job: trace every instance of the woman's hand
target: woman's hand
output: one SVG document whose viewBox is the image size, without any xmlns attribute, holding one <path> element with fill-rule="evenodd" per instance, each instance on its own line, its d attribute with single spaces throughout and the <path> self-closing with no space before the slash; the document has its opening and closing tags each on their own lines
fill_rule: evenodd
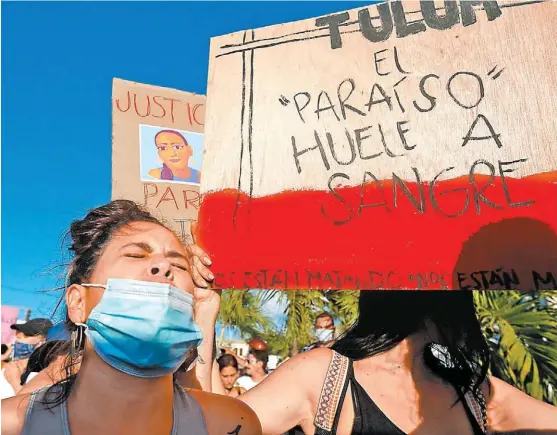
<svg viewBox="0 0 557 435">
<path fill-rule="evenodd" d="M 189 246 L 192 253 L 192 276 L 196 286 L 194 290 L 195 308 L 195 317 L 197 323 L 214 324 L 217 318 L 220 305 L 220 290 L 211 290 L 210 283 L 215 279 L 208 267 L 212 264 L 209 257 L 196 243 L 196 236 L 198 228 L 197 222 L 192 222 L 191 229 L 194 244 Z"/>
</svg>

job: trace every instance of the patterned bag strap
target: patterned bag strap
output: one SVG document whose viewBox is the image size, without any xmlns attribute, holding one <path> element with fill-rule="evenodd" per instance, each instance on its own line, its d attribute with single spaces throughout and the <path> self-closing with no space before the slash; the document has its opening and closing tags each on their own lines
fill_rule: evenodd
<svg viewBox="0 0 557 435">
<path fill-rule="evenodd" d="M 464 396 L 469 409 L 475 418 L 478 424 L 481 429 L 483 434 L 487 434 L 488 429 L 487 418 L 487 407 L 486 403 L 485 398 L 482 392 L 478 389 L 476 394 L 472 390 L 468 390 Z"/>
<path fill-rule="evenodd" d="M 351 365 L 350 359 L 333 351 L 333 356 L 328 369 L 323 386 L 317 408 L 314 424 L 316 427 L 315 435 L 335 435 L 337 426 L 348 385 Z"/>
</svg>

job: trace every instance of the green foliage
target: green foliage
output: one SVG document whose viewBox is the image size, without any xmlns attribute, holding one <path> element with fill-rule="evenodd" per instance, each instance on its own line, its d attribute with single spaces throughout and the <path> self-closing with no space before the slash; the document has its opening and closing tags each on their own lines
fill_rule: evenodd
<svg viewBox="0 0 557 435">
<path fill-rule="evenodd" d="M 271 319 L 262 312 L 262 296 L 259 292 L 239 290 L 224 290 L 221 296 L 221 302 L 218 320 L 222 327 L 220 341 L 221 343 L 226 329 L 234 327 L 238 329 L 243 338 L 256 335 L 261 331 L 272 329 L 273 323 Z"/>
<path fill-rule="evenodd" d="M 344 331 L 356 321 L 358 315 L 359 299 L 359 291 L 326 291 L 325 296 L 329 303 L 328 307 L 330 312 L 338 321 L 337 329 Z"/>
<path fill-rule="evenodd" d="M 557 405 L 557 310 L 547 305 L 549 293 L 543 291 L 525 295 L 518 292 L 500 291 L 474 292 L 478 317 L 492 352 L 491 369 L 493 374 L 520 389 L 535 398 Z"/>
<path fill-rule="evenodd" d="M 284 351 L 285 345 L 289 345 L 289 354 L 294 355 L 303 347 L 312 343 L 313 339 L 312 333 L 314 325 L 315 317 L 319 312 L 324 310 L 328 302 L 322 292 L 309 290 L 293 290 L 287 291 L 269 290 L 264 292 L 263 300 L 267 303 L 276 303 L 285 306 L 285 323 L 280 333 L 281 337 L 276 345 Z"/>
</svg>

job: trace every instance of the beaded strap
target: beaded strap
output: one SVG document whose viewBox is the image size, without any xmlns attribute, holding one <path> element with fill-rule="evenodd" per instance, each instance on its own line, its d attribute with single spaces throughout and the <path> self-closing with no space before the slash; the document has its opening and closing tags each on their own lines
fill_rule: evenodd
<svg viewBox="0 0 557 435">
<path fill-rule="evenodd" d="M 349 359 L 333 351 L 333 356 L 327 372 L 321 393 L 314 422 L 316 429 L 316 435 L 332 435 L 335 428 L 336 419 L 338 421 L 339 408 L 342 404 L 347 385 L 347 380 L 349 369 Z"/>
</svg>

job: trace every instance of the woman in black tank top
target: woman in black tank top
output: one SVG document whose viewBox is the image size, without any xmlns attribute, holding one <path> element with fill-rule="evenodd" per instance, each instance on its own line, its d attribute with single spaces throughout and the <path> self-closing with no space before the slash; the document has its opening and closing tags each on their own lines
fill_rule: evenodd
<svg viewBox="0 0 557 435">
<path fill-rule="evenodd" d="M 481 435 L 487 432 L 485 401 L 480 387 L 487 377 L 489 362 L 489 349 L 477 321 L 471 292 L 422 292 L 386 291 L 382 292 L 361 292 L 358 322 L 333 346 L 333 350 L 348 358 L 348 368 L 345 383 L 350 386 L 354 413 L 353 435 L 406 435 L 401 429 L 387 417 L 357 380 L 354 373 L 353 362 L 366 359 L 389 351 L 410 337 L 424 344 L 416 352 L 427 370 L 454 388 L 456 398 L 463 407 L 474 435 Z M 469 397 L 479 412 L 475 415 L 464 396 Z M 432 341 L 416 339 L 417 334 L 432 336 Z"/>
<path fill-rule="evenodd" d="M 332 435 L 481 435 L 487 433 L 508 433 L 520 429 L 557 430 L 557 411 L 552 407 L 530 397 L 500 380 L 488 376 L 490 352 L 476 315 L 472 291 L 361 291 L 358 321 L 329 349 L 317 349 L 302 353 L 282 365 L 261 384 L 239 397 L 257 412 L 264 434 L 283 433 L 299 424 L 307 435 Z M 553 433 L 528 431 L 520 433 Z"/>
</svg>

